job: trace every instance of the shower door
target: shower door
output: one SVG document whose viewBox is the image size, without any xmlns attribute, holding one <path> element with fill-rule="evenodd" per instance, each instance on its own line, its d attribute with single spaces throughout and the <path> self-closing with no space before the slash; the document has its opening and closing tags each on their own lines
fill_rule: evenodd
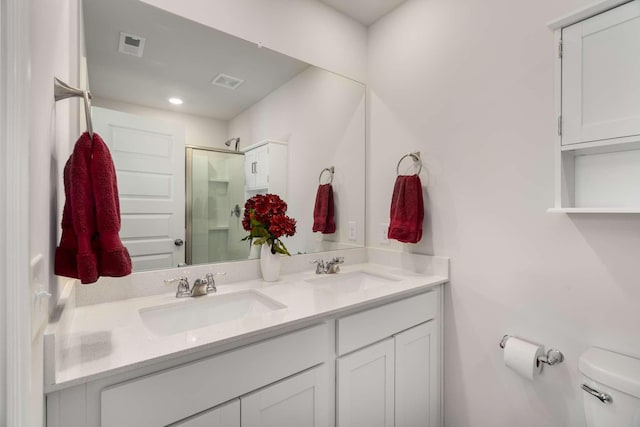
<svg viewBox="0 0 640 427">
<path fill-rule="evenodd" d="M 186 181 L 187 185 L 186 204 L 186 262 L 191 265 L 241 259 L 248 256 L 247 244 L 241 240 L 246 233 L 241 224 L 244 202 L 244 154 L 239 152 L 198 147 L 186 147 Z"/>
</svg>

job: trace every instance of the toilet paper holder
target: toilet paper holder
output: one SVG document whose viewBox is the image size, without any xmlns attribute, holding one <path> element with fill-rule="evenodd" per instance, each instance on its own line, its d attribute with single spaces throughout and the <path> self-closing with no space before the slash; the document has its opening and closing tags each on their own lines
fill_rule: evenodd
<svg viewBox="0 0 640 427">
<path fill-rule="evenodd" d="M 564 356 L 562 352 L 556 349 L 549 349 L 545 355 L 538 357 L 538 361 L 551 366 L 560 363 L 564 361 Z M 504 349 L 508 339 L 513 336 L 506 334 L 502 338 L 499 344 L 500 348 Z"/>
</svg>

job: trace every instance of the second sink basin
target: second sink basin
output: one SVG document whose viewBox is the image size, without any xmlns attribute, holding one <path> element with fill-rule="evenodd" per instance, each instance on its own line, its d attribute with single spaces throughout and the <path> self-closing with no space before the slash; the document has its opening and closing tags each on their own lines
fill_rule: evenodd
<svg viewBox="0 0 640 427">
<path fill-rule="evenodd" d="M 205 296 L 159 306 L 140 309 L 139 314 L 146 328 L 155 334 L 164 336 L 171 335 L 211 325 L 267 313 L 287 306 L 262 294 L 253 290 L 247 290 L 226 294 Z"/>
<path fill-rule="evenodd" d="M 313 284 L 316 288 L 325 289 L 334 289 L 337 291 L 350 292 L 374 288 L 401 280 L 394 277 L 372 272 L 361 270 L 362 271 L 343 272 L 335 274 L 324 275 L 311 279 L 305 280 L 309 283 Z"/>
</svg>

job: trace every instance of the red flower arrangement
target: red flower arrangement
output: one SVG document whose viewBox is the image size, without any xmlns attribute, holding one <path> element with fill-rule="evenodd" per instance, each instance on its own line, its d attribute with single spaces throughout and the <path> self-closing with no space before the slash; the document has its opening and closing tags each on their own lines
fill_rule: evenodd
<svg viewBox="0 0 640 427">
<path fill-rule="evenodd" d="M 290 254 L 283 243 L 280 238 L 284 236 L 293 236 L 296 231 L 296 220 L 286 216 L 287 204 L 277 194 L 267 194 L 265 195 L 257 195 L 247 200 L 245 204 L 244 216 L 242 222 L 243 228 L 250 233 L 243 240 L 253 239 L 253 245 L 261 245 L 266 243 L 270 245 L 272 253 Z"/>
</svg>

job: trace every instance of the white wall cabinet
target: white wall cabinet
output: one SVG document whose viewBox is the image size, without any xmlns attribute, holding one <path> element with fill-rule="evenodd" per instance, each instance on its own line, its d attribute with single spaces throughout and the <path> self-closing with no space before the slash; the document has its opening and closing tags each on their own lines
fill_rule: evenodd
<svg viewBox="0 0 640 427">
<path fill-rule="evenodd" d="M 241 401 L 242 427 L 327 427 L 329 416 L 327 374 L 326 366 L 321 365 L 310 370 L 294 376 L 243 397 Z"/>
<path fill-rule="evenodd" d="M 640 212 L 640 151 L 640 48 L 640 0 L 636 0 L 589 17 L 581 13 L 550 25 L 555 29 L 558 52 L 556 63 L 556 109 L 558 113 L 558 136 L 556 146 L 556 192 L 555 207 L 550 211 L 565 212 Z"/>
<path fill-rule="evenodd" d="M 256 194 L 274 193 L 279 195 L 284 199 L 287 193 L 288 147 L 287 142 L 272 140 L 265 140 L 248 147 L 244 150 L 245 156 L 245 189 L 249 197 Z"/>
<path fill-rule="evenodd" d="M 437 427 L 441 426 L 441 286 L 430 291 L 326 321 L 320 324 L 291 332 L 199 359 L 181 358 L 163 363 L 161 367 L 147 366 L 56 391 L 47 395 L 47 427 L 150 427 L 170 425 L 184 427 L 363 427 Z"/>
</svg>

